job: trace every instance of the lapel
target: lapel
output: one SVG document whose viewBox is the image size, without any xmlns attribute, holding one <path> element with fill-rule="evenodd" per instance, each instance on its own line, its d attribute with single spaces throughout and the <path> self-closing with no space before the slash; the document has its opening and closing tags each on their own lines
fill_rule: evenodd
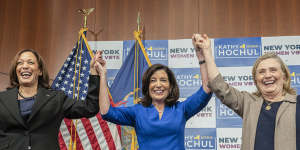
<svg viewBox="0 0 300 150">
<path fill-rule="evenodd" d="M 2 101 L 4 105 L 5 105 L 8 110 L 9 113 L 24 127 L 27 128 L 27 126 L 24 121 L 22 117 L 21 116 L 20 111 L 17 100 L 18 99 L 17 96 L 18 94 L 16 86 L 15 88 L 8 90 L 8 91 L 3 93 L 3 97 Z"/>
<path fill-rule="evenodd" d="M 38 91 L 35 101 L 34 105 L 33 105 L 31 114 L 28 119 L 27 122 L 27 123 L 31 121 L 32 119 L 46 103 L 49 102 L 50 98 L 54 96 L 55 96 L 55 92 L 53 92 L 50 90 L 45 89 L 45 88 L 40 87 L 39 86 Z"/>
<path fill-rule="evenodd" d="M 254 145 L 255 141 L 256 131 L 258 120 L 260 113 L 263 102 L 263 98 L 262 97 L 258 97 L 257 100 L 252 103 L 251 104 L 250 108 L 250 112 L 251 113 L 246 116 L 250 118 L 247 118 L 251 120 L 251 124 L 249 132 L 250 136 L 250 149 L 254 149 Z"/>
<path fill-rule="evenodd" d="M 297 104 L 296 103 L 296 95 L 292 95 L 287 93 L 284 99 L 277 112 L 276 119 L 276 126 L 277 126 L 279 121 L 281 117 L 284 113 L 289 107 L 291 103 Z"/>
</svg>

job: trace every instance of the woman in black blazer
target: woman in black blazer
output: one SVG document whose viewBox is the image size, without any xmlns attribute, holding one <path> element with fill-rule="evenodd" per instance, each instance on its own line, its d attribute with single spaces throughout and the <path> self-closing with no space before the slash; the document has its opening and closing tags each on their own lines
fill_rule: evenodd
<svg viewBox="0 0 300 150">
<path fill-rule="evenodd" d="M 13 150 L 22 150 L 26 149 L 39 150 L 55 150 L 59 149 L 58 136 L 60 125 L 64 117 L 71 118 L 91 117 L 95 115 L 99 112 L 99 105 L 98 101 L 99 89 L 99 77 L 95 67 L 100 64 L 101 53 L 97 52 L 90 65 L 90 70 L 91 74 L 89 78 L 89 82 L 88 93 L 85 101 L 78 101 L 68 98 L 63 92 L 50 89 L 49 82 L 49 77 L 43 60 L 39 54 L 33 50 L 27 49 L 21 51 L 15 56 L 10 69 L 10 86 L 8 90 L 0 93 L 0 150 L 6 149 Z"/>
</svg>

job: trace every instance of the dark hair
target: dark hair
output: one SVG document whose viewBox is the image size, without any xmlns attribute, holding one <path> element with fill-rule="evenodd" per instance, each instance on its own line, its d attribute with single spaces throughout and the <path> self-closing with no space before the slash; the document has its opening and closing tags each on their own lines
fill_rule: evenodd
<svg viewBox="0 0 300 150">
<path fill-rule="evenodd" d="M 279 56 L 275 55 L 277 54 L 273 52 L 269 52 L 259 57 L 254 64 L 252 70 L 252 74 L 255 85 L 257 85 L 256 74 L 257 69 L 259 64 L 264 60 L 269 59 L 274 59 L 280 64 L 281 68 L 282 71 L 284 76 L 285 76 L 285 80 L 283 86 L 283 94 L 286 95 L 284 94 L 288 93 L 293 95 L 297 93 L 296 92 L 291 86 L 291 77 L 290 72 L 287 66 L 282 60 Z M 262 95 L 259 88 L 257 87 L 258 90 L 257 91 L 252 94 L 255 94 L 256 96 L 260 96 Z"/>
<path fill-rule="evenodd" d="M 142 92 L 144 96 L 139 103 L 143 104 L 142 105 L 147 107 L 151 105 L 152 103 L 152 99 L 150 96 L 149 92 L 149 88 L 151 77 L 156 71 L 160 70 L 164 70 L 167 74 L 170 85 L 169 94 L 165 100 L 165 104 L 169 106 L 171 106 L 175 104 L 179 98 L 179 88 L 177 84 L 176 79 L 173 73 L 168 67 L 161 64 L 155 64 L 153 65 L 147 69 L 143 75 L 142 82 Z"/>
<path fill-rule="evenodd" d="M 26 52 L 31 52 L 36 57 L 38 64 L 38 66 L 42 74 L 38 79 L 38 85 L 45 88 L 50 88 L 49 81 L 49 77 L 48 72 L 46 68 L 46 66 L 43 59 L 35 50 L 29 49 L 26 49 L 19 51 L 15 56 L 11 64 L 9 72 L 10 80 L 10 85 L 7 89 L 12 88 L 19 86 L 19 83 L 16 71 L 17 64 L 18 60 L 21 55 L 22 54 Z"/>
</svg>

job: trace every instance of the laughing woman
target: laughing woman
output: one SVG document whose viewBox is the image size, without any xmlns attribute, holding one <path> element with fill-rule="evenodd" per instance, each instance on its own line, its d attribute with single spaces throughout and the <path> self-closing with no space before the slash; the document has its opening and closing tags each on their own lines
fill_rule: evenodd
<svg viewBox="0 0 300 150">
<path fill-rule="evenodd" d="M 85 101 L 77 101 L 69 98 L 61 91 L 50 90 L 48 73 L 43 60 L 39 54 L 33 50 L 28 49 L 20 51 L 15 57 L 10 68 L 10 86 L 8 90 L 0 93 L 0 149 L 19 150 L 29 149 L 36 150 L 59 150 L 58 135 L 60 125 L 64 117 L 71 118 L 91 117 L 95 115 L 99 112 L 99 104 L 98 100 L 99 92 L 99 77 L 95 69 L 96 65 L 95 60 L 101 58 L 101 53 L 98 52 L 92 60 L 90 66 L 91 76 L 90 74 L 89 82 L 88 93 Z"/>
<path fill-rule="evenodd" d="M 267 53 L 257 59 L 252 69 L 252 74 L 257 90 L 255 93 L 251 93 L 244 91 L 240 91 L 234 88 L 225 82 L 217 68 L 213 57 L 210 40 L 207 35 L 195 34 L 193 38 L 195 48 L 200 48 L 203 52 L 207 64 L 209 80 L 209 85 L 211 89 L 222 102 L 237 113 L 237 114 L 243 118 L 242 141 L 242 150 L 296 150 L 296 94 L 295 90 L 291 88 L 291 77 L 287 66 L 283 62 L 281 58 L 274 53 Z"/>
<path fill-rule="evenodd" d="M 208 81 L 205 61 L 203 61 L 203 54 L 196 50 L 196 53 L 200 62 L 200 70 L 202 77 L 202 87 L 195 93 L 182 102 L 178 102 L 179 96 L 179 89 L 173 72 L 166 66 L 159 64 L 153 65 L 147 69 L 143 76 L 142 83 L 142 92 L 144 96 L 141 101 L 141 102 L 130 107 L 125 107 L 119 108 L 111 107 L 107 94 L 106 68 L 105 63 L 98 65 L 98 72 L 100 72 L 100 95 L 103 99 L 100 100 L 100 109 L 103 119 L 119 124 L 131 126 L 135 128 L 137 135 L 138 142 L 140 150 L 184 150 L 184 132 L 186 121 L 207 105 L 211 97 L 210 90 L 207 86 L 207 81 Z"/>
</svg>

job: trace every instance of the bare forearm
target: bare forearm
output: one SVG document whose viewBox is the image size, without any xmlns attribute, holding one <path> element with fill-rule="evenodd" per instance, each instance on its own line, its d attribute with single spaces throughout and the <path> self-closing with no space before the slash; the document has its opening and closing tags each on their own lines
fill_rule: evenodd
<svg viewBox="0 0 300 150">
<path fill-rule="evenodd" d="M 211 91 L 209 87 L 208 89 L 208 79 L 209 81 L 208 76 L 207 67 L 206 63 L 204 63 L 200 65 L 200 70 L 202 82 L 202 86 L 204 90 L 206 93 L 210 93 Z"/>
<path fill-rule="evenodd" d="M 101 75 L 100 78 L 100 85 L 99 100 L 100 113 L 103 115 L 107 113 L 109 109 L 110 105 L 110 103 L 108 95 L 108 89 L 107 84 L 106 75 Z"/>
</svg>

